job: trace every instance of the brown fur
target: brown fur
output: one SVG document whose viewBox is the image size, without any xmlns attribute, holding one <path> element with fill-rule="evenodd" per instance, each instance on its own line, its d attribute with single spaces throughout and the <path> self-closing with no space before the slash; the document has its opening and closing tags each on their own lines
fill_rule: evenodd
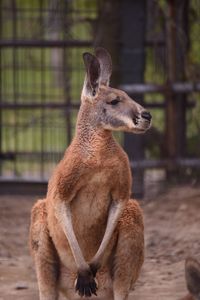
<svg viewBox="0 0 200 300">
<path fill-rule="evenodd" d="M 110 57 L 104 49 L 98 49 L 96 53 L 97 57 L 87 53 L 84 58 L 86 66 L 87 74 L 82 94 L 82 102 L 78 118 L 75 137 L 66 152 L 63 159 L 56 168 L 52 177 L 49 182 L 47 196 L 45 200 L 38 200 L 32 210 L 30 234 L 30 246 L 35 262 L 40 294 L 40 300 L 56 300 L 60 290 L 69 300 L 78 299 L 82 296 L 87 298 L 97 293 L 94 299 L 105 299 L 126 300 L 131 286 L 136 280 L 143 262 L 144 252 L 143 221 L 141 209 L 136 201 L 130 200 L 131 184 L 131 174 L 127 155 L 112 137 L 111 130 L 124 130 L 138 133 L 146 131 L 150 126 L 150 120 L 142 117 L 143 108 L 132 100 L 124 92 L 108 87 L 108 80 L 111 70 Z M 120 103 L 110 104 L 115 98 L 120 99 Z"/>
<path fill-rule="evenodd" d="M 199 262 L 195 259 L 191 257 L 190 257 L 186 259 L 185 264 L 185 275 L 187 287 L 189 291 L 189 294 L 179 300 L 200 300 L 200 266 Z"/>
<path fill-rule="evenodd" d="M 184 297 L 179 300 L 195 300 L 195 298 L 191 295 L 193 294 L 189 294 Z"/>
</svg>

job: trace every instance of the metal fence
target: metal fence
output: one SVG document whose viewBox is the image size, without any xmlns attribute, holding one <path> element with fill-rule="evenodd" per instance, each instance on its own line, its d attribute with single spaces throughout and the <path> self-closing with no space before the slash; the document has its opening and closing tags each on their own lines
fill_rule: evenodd
<svg viewBox="0 0 200 300">
<path fill-rule="evenodd" d="M 92 1 L 38 1 L 7 1 L 1 1 L 0 66 L 0 80 L 1 84 L 0 103 L 1 108 L 0 115 L 0 135 L 1 177 L 31 180 L 47 180 L 53 167 L 61 157 L 64 150 L 70 142 L 73 133 L 76 111 L 79 106 L 79 100 L 83 75 L 83 65 L 81 59 L 81 53 L 91 48 L 91 27 L 89 22 L 96 18 L 97 10 L 97 5 L 93 6 Z M 84 2 L 88 3 L 86 11 Z"/>
<path fill-rule="evenodd" d="M 138 182 L 134 177 L 139 190 L 143 189 L 143 170 L 154 168 L 169 169 L 173 166 L 187 168 L 199 166 L 200 151 L 198 133 L 200 127 L 196 112 L 199 108 L 199 87 L 198 58 L 193 59 L 200 48 L 198 36 L 200 32 L 197 27 L 200 21 L 200 6 L 198 0 L 185 1 L 170 0 L 166 1 L 144 0 L 131 1 L 125 0 L 76 0 L 72 1 L 66 0 L 0 0 L 0 181 L 46 182 L 55 165 L 72 139 L 84 75 L 82 53 L 91 50 L 96 45 L 103 45 L 111 51 L 114 63 L 114 74 L 113 79 L 115 86 L 119 84 L 132 96 L 152 111 L 154 122 L 152 131 L 141 139 L 126 135 L 118 138 L 124 144 L 131 160 L 131 165 L 140 171 Z M 178 140 L 175 152 L 172 145 Z M 179 50 L 173 48 L 176 42 Z M 175 71 L 174 61 L 178 63 Z M 176 10 L 176 18 L 173 11 Z M 178 75 L 174 76 L 174 70 Z"/>
</svg>

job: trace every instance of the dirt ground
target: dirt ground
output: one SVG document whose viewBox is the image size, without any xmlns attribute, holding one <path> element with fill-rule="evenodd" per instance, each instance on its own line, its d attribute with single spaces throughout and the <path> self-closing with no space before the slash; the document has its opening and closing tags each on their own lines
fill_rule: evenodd
<svg viewBox="0 0 200 300">
<path fill-rule="evenodd" d="M 152 199 L 148 199 L 142 202 L 145 222 L 146 259 L 139 279 L 133 292 L 131 292 L 130 300 L 136 299 L 141 300 L 177 300 L 186 293 L 184 274 L 184 261 L 187 256 L 194 256 L 200 260 L 200 187 L 195 187 L 185 186 L 173 188 Z M 36 198 L 32 196 L 0 196 L 0 300 L 34 300 L 38 299 L 37 285 L 32 261 L 29 255 L 27 243 L 30 214 L 31 208 Z"/>
</svg>

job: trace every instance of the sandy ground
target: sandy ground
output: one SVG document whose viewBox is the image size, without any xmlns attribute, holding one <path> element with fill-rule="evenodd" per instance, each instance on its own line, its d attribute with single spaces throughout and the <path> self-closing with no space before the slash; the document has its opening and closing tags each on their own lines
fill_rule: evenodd
<svg viewBox="0 0 200 300">
<path fill-rule="evenodd" d="M 184 261 L 187 256 L 194 256 L 200 260 L 200 187 L 195 187 L 186 186 L 173 188 L 152 199 L 148 199 L 142 203 L 144 213 L 145 223 L 146 257 L 144 265 L 139 279 L 135 287 L 135 291 L 131 292 L 130 300 L 136 299 L 141 300 L 177 300 L 186 293 L 184 274 Z M 37 285 L 32 261 L 29 255 L 27 243 L 30 214 L 31 208 L 36 198 L 32 196 L 0 196 L 0 300 L 38 300 L 38 294 Z"/>
</svg>

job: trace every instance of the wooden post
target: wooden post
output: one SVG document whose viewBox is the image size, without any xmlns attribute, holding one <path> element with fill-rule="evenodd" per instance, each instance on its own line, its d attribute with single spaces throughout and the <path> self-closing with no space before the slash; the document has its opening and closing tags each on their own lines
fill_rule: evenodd
<svg viewBox="0 0 200 300">
<path fill-rule="evenodd" d="M 145 63 L 145 51 L 144 47 L 145 41 L 146 8 L 146 0 L 122 0 L 121 3 L 121 45 L 122 43 L 121 52 L 121 84 L 138 83 L 143 82 Z M 124 137 L 124 146 L 127 153 L 130 159 L 135 161 L 139 160 L 144 159 L 144 137 L 130 134 L 126 133 Z M 138 197 L 142 197 L 143 193 L 143 170 L 134 170 L 133 185 L 133 190 L 134 196 Z M 143 96 L 138 96 L 134 97 L 134 94 L 130 94 L 131 97 L 142 104 L 143 100 Z"/>
</svg>

